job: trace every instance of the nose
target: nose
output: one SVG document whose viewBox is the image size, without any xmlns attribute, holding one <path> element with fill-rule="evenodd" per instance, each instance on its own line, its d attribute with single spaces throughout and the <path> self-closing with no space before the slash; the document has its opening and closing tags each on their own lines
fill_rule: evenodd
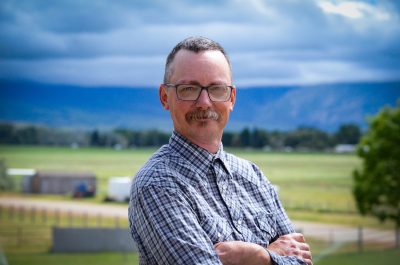
<svg viewBox="0 0 400 265">
<path fill-rule="evenodd" d="M 209 97 L 208 92 L 206 89 L 203 89 L 200 94 L 196 102 L 196 106 L 200 107 L 201 108 L 207 109 L 208 108 L 212 105 L 212 103 Z"/>
</svg>

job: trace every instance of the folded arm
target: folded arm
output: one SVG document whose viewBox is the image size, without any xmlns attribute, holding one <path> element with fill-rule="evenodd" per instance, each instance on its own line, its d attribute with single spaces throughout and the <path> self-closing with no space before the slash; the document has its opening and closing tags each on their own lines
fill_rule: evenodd
<svg viewBox="0 0 400 265">
<path fill-rule="evenodd" d="M 200 225 L 196 216 L 193 210 L 183 196 L 175 190 L 155 186 L 142 189 L 135 197 L 131 204 L 129 211 L 129 215 L 133 236 L 138 243 L 141 253 L 146 256 L 147 264 L 221 264 L 211 241 Z"/>
<path fill-rule="evenodd" d="M 252 265 L 268 265 L 272 264 L 285 265 L 305 264 L 312 265 L 312 258 L 309 246 L 305 241 L 304 236 L 298 233 L 292 233 L 280 237 L 265 249 L 262 247 L 253 243 L 238 241 L 231 241 L 218 243 L 214 246 L 221 261 L 225 265 L 245 264 Z"/>
</svg>

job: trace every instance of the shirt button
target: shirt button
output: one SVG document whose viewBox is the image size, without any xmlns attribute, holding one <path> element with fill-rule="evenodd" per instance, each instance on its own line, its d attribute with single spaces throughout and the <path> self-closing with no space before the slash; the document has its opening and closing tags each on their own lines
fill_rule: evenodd
<svg viewBox="0 0 400 265">
<path fill-rule="evenodd" d="M 237 223 L 239 226 L 242 224 L 242 220 L 238 220 Z"/>
</svg>

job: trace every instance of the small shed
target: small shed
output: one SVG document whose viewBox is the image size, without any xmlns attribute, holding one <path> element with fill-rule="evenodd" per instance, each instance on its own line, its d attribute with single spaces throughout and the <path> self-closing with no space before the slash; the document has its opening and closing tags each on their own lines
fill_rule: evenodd
<svg viewBox="0 0 400 265">
<path fill-rule="evenodd" d="M 338 144 L 337 146 L 336 144 L 334 151 L 337 153 L 354 153 L 356 149 L 356 146 L 351 144 Z"/>
<path fill-rule="evenodd" d="M 78 190 L 79 192 L 86 191 L 90 193 L 90 194 L 95 195 L 96 191 L 96 177 L 94 173 L 86 172 L 74 172 L 52 171 L 45 171 L 39 170 L 33 175 L 29 177 L 26 181 L 25 185 L 31 187 L 28 189 L 31 193 L 46 194 L 75 194 Z"/>
</svg>

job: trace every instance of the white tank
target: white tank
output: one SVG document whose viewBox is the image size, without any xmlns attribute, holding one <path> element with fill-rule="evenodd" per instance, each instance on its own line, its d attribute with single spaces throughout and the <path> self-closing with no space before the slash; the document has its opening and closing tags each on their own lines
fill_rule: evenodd
<svg viewBox="0 0 400 265">
<path fill-rule="evenodd" d="M 129 201 L 130 194 L 131 178 L 129 177 L 112 177 L 109 179 L 108 186 L 108 194 L 107 199 L 117 201 L 121 202 L 125 201 Z"/>
</svg>

